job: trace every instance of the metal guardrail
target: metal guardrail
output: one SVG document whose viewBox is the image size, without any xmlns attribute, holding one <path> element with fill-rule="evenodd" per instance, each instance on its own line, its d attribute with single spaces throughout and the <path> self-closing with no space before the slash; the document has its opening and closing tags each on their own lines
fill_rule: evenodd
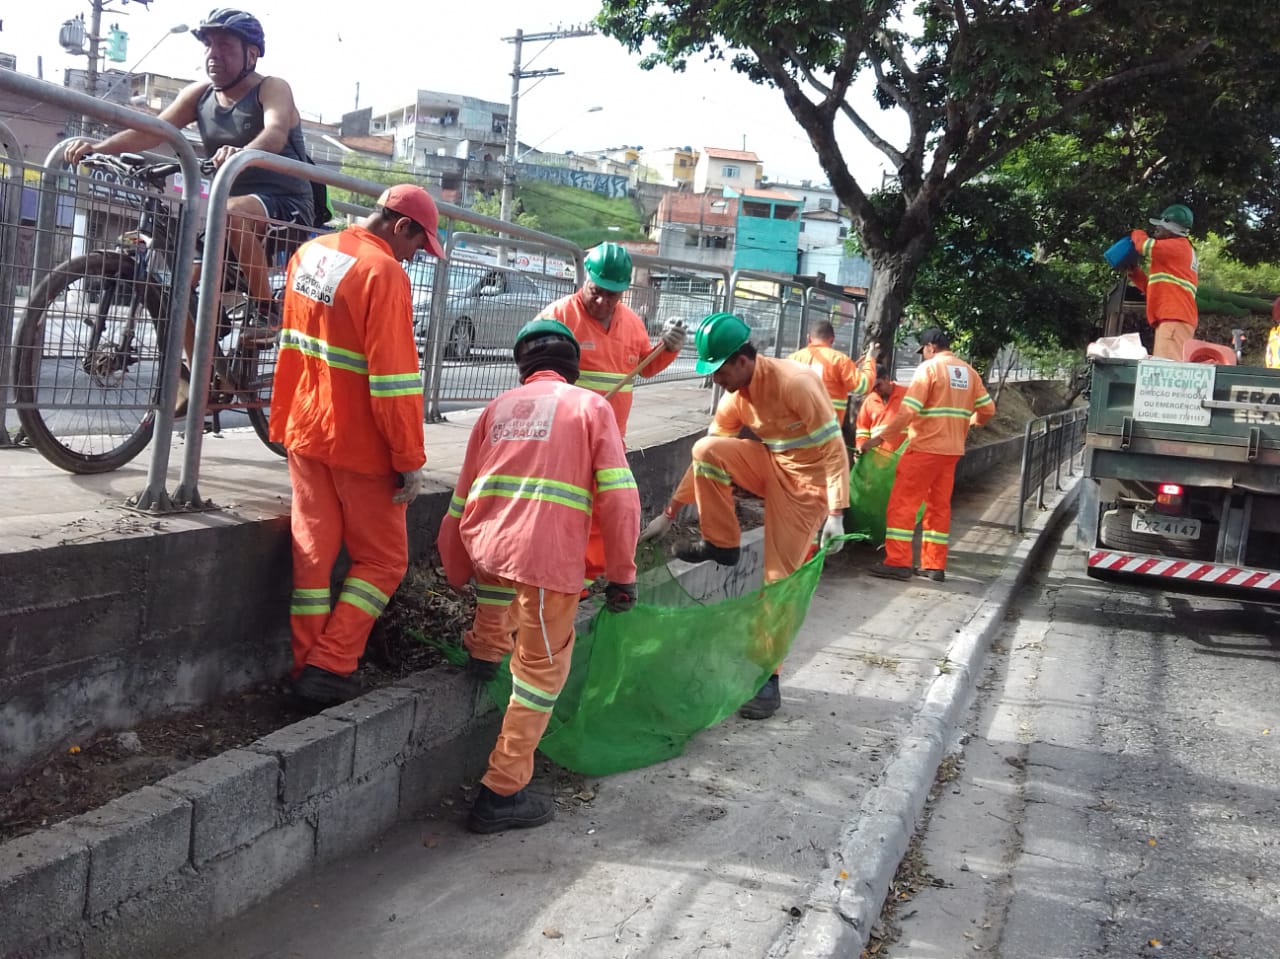
<svg viewBox="0 0 1280 959">
<path fill-rule="evenodd" d="M 7 371 L 11 368 L 11 355 L 13 339 L 13 321 L 16 304 L 16 270 L 9 267 L 17 264 L 18 234 L 21 216 L 21 203 L 25 169 L 23 150 L 9 126 L 0 121 L 0 145 L 3 149 L 3 178 L 0 182 L 0 448 L 13 445 L 8 429 L 7 418 L 10 396 Z"/>
<path fill-rule="evenodd" d="M 1019 508 L 1015 531 L 1021 534 L 1024 530 L 1024 515 L 1027 499 L 1035 492 L 1037 509 L 1046 509 L 1044 497 L 1046 483 L 1052 475 L 1055 490 L 1061 490 L 1062 468 L 1065 462 L 1068 476 L 1074 475 L 1076 454 L 1083 454 L 1088 408 L 1080 407 L 1054 413 L 1031 420 L 1026 424 L 1021 462 Z"/>
<path fill-rule="evenodd" d="M 0 74 L 0 88 L 23 96 L 33 102 L 44 101 L 116 127 L 128 127 L 152 133 L 173 150 L 187 186 L 200 183 L 199 163 L 190 144 L 179 129 L 149 114 L 4 69 Z M 159 390 L 154 402 L 154 437 L 146 488 L 130 500 L 130 504 L 141 510 L 165 510 L 173 507 L 166 486 L 182 349 L 182 336 L 169 336 L 163 355 L 159 357 Z M 57 218 L 57 180 L 66 170 L 59 143 L 46 162 L 42 176 L 33 261 L 33 275 L 51 266 Z M 174 289 L 185 290 L 191 287 L 197 226 L 193 216 L 180 216 L 173 254 L 171 283 Z M 186 321 L 187 297 L 168 297 L 170 330 L 179 330 Z M 85 409 L 101 408 L 101 402 L 86 391 L 78 402 Z M 0 380 L 8 376 L 8 370 L 3 370 Z"/>
</svg>

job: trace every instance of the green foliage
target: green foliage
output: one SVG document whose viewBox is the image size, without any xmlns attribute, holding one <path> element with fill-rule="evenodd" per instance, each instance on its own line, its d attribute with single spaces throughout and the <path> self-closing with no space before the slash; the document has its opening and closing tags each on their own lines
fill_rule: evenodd
<svg viewBox="0 0 1280 959">
<path fill-rule="evenodd" d="M 878 275 L 869 306 L 869 334 L 889 344 L 942 222 L 966 186 L 986 181 L 1008 161 L 1008 176 L 1029 182 L 1037 198 L 1031 211 L 1039 233 L 1033 264 L 1023 267 L 995 251 L 936 283 L 949 282 L 974 300 L 986 298 L 976 280 L 1014 284 L 1006 309 L 1043 310 L 1044 298 L 1029 291 L 1055 289 L 1064 298 L 1044 324 L 1058 330 L 1076 324 L 1074 301 L 1105 246 L 1170 202 L 1185 202 L 1195 210 L 1199 230 L 1219 229 L 1246 262 L 1280 259 L 1280 177 L 1275 174 L 1280 105 L 1280 4 L 1255 0 L 1162 0 L 1158 3 L 1051 3 L 921 2 L 908 8 L 896 0 L 833 3 L 828 0 L 605 0 L 597 23 L 630 49 L 647 53 L 645 63 L 682 70 L 691 56 L 726 62 L 751 80 L 777 86 L 857 228 L 859 243 Z M 851 125 L 897 174 L 899 202 L 883 203 L 849 172 L 840 123 Z M 870 81 L 875 105 L 867 108 L 850 98 L 855 81 Z M 895 143 L 880 133 L 888 128 L 907 131 Z M 1072 269 L 1053 267 L 1058 260 L 1087 265 Z M 876 110 L 899 114 L 886 123 Z"/>
<path fill-rule="evenodd" d="M 355 177 L 389 186 L 401 183 L 416 183 L 425 188 L 429 185 L 426 176 L 416 175 L 410 165 L 399 161 L 391 161 L 388 166 L 373 162 L 367 158 L 347 156 L 342 161 L 341 172 Z M 334 187 L 330 187 L 330 199 L 369 207 L 373 202 L 371 198 Z"/>
<path fill-rule="evenodd" d="M 474 196 L 471 205 L 471 209 L 478 214 L 498 219 L 501 214 L 501 194 L 495 190 L 490 196 L 479 192 Z M 540 229 L 539 222 L 537 216 L 524 210 L 521 203 L 513 201 L 516 212 L 511 218 L 512 222 L 530 229 Z M 467 225 L 466 230 L 481 234 L 493 234 L 497 231 L 474 225 Z"/>
<path fill-rule="evenodd" d="M 1213 232 L 1194 241 L 1199 263 L 1199 274 L 1201 290 L 1207 287 L 1258 294 L 1267 300 L 1267 311 L 1276 294 L 1280 292 L 1280 262 L 1246 264 L 1231 254 L 1226 239 Z"/>
<path fill-rule="evenodd" d="M 607 240 L 622 241 L 645 240 L 646 236 L 639 212 L 631 199 L 612 199 L 593 192 L 544 182 L 530 180 L 517 182 L 516 199 L 535 220 L 540 230 L 574 243 L 585 249 Z"/>
</svg>

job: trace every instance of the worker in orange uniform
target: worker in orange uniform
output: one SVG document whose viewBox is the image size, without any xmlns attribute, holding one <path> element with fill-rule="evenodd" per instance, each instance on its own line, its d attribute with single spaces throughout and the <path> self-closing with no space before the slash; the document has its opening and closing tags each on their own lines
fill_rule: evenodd
<svg viewBox="0 0 1280 959">
<path fill-rule="evenodd" d="M 584 261 L 587 278 L 581 289 L 546 306 L 537 318 L 554 319 L 568 326 L 581 348 L 581 368 L 577 385 L 603 396 L 618 388 L 608 399 L 624 442 L 633 398 L 631 383 L 626 377 L 660 345 L 665 348 L 639 370 L 638 376 L 651 377 L 670 367 L 686 341 L 687 333 L 682 319 L 670 318 L 663 324 L 659 343 L 651 343 L 643 319 L 620 300 L 632 281 L 633 264 L 629 252 L 618 243 L 605 242 L 590 250 Z M 588 588 L 604 571 L 604 550 L 599 525 L 594 523 L 588 544 L 583 586 Z"/>
<path fill-rule="evenodd" d="M 950 352 L 949 337 L 939 328 L 928 328 L 919 335 L 919 350 L 923 360 L 915 373 L 897 415 L 886 424 L 882 433 L 865 441 L 863 452 L 879 447 L 889 437 L 908 429 L 908 447 L 899 461 L 887 509 L 884 562 L 870 570 L 873 575 L 900 580 L 910 579 L 914 572 L 935 582 L 944 582 L 951 517 L 951 503 L 956 465 L 964 451 L 969 426 L 986 424 L 995 414 L 995 407 L 976 370 Z M 921 568 L 913 571 L 912 552 L 915 518 L 923 501 Z"/>
<path fill-rule="evenodd" d="M 697 372 L 709 375 L 726 392 L 718 406 L 708 435 L 694 443 L 691 464 L 663 513 L 650 522 L 640 538 L 653 539 L 668 531 L 680 506 L 696 502 L 703 539 L 676 552 L 677 557 L 693 563 L 711 559 L 725 566 L 739 561 L 741 532 L 733 502 L 734 484 L 763 498 L 765 507 L 764 579 L 767 584 L 787 577 L 804 563 L 818 531 L 823 545 L 843 532 L 843 513 L 849 502 L 849 465 L 847 451 L 830 399 L 818 378 L 791 362 L 757 355 L 745 320 L 729 312 L 707 316 L 696 330 Z M 764 719 L 774 714 L 782 703 L 776 671 L 739 713 L 745 718 Z M 760 439 L 738 438 L 744 426 Z M 838 540 L 831 551 L 842 548 Z"/>
<path fill-rule="evenodd" d="M 871 391 L 858 410 L 855 427 L 855 443 L 858 453 L 862 452 L 868 441 L 874 437 L 882 437 L 875 447 L 886 453 L 896 451 L 905 439 L 905 434 L 899 433 L 885 436 L 885 426 L 897 416 L 907 391 L 905 387 L 894 382 L 890 369 L 884 365 L 876 365 L 876 377 Z"/>
<path fill-rule="evenodd" d="M 602 398 L 572 385 L 578 377 L 579 348 L 570 330 L 556 320 L 533 320 L 519 331 L 513 351 L 522 385 L 493 399 L 473 427 L 453 499 L 440 528 L 438 547 L 449 583 L 458 590 L 474 577 L 478 608 L 465 640 L 472 672 L 492 678 L 502 657 L 511 652 L 512 695 L 467 825 L 473 831 L 483 833 L 542 825 L 554 817 L 553 799 L 528 792 L 535 752 L 569 672 L 586 543 L 594 515 L 603 529 L 607 576 L 605 606 L 615 613 L 632 609 L 636 596 L 635 550 L 640 518 L 639 496 L 613 412 Z"/>
<path fill-rule="evenodd" d="M 861 364 L 855 364 L 849 356 L 834 348 L 835 329 L 829 320 L 817 320 L 810 324 L 807 346 L 791 354 L 788 359 L 814 368 L 819 372 L 836 412 L 838 421 L 844 423 L 846 419 L 850 396 L 861 397 L 868 393 L 875 376 L 875 363 L 874 348 L 868 351 Z"/>
<path fill-rule="evenodd" d="M 1196 299 L 1198 279 L 1198 258 L 1187 236 L 1193 223 L 1192 211 L 1184 205 L 1175 204 L 1165 208 L 1160 217 L 1149 220 L 1155 227 L 1154 236 L 1148 236 L 1143 230 L 1133 230 L 1131 239 L 1139 256 L 1149 261 L 1147 272 L 1138 266 L 1129 272 L 1130 279 L 1146 296 L 1148 321 L 1154 331 L 1153 356 L 1182 362 L 1184 344 L 1193 337 L 1199 320 Z"/>
<path fill-rule="evenodd" d="M 440 259 L 445 255 L 437 236 L 438 211 L 431 197 L 417 185 L 397 185 L 383 192 L 373 213 L 344 231 L 316 238 L 300 247 L 288 264 L 279 349 L 269 420 L 271 439 L 287 448 L 292 487 L 293 589 L 291 607 L 294 694 L 324 707 L 350 698 L 360 691 L 353 675 L 373 624 L 408 569 L 406 509 L 422 488 L 425 459 L 421 381 L 414 337 L 410 283 L 402 264 L 421 249 Z M 335 604 L 331 607 L 330 582 L 333 566 L 344 543 L 352 563 Z"/>
<path fill-rule="evenodd" d="M 1280 296 L 1273 302 L 1272 313 L 1273 326 L 1269 330 L 1264 350 L 1264 363 L 1267 368 L 1280 369 Z"/>
</svg>

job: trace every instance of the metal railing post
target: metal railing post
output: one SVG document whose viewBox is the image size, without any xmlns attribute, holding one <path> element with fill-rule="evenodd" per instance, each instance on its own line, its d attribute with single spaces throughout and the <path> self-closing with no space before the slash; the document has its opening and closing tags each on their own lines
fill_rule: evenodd
<svg viewBox="0 0 1280 959">
<path fill-rule="evenodd" d="M 24 184 L 25 161 L 21 146 L 8 126 L 0 121 L 0 144 L 4 149 L 5 176 L 4 181 L 4 204 L 0 214 L 0 447 L 13 447 L 7 425 L 9 401 L 13 336 L 13 321 L 16 308 L 16 282 L 18 237 L 21 215 L 21 201 Z"/>
<path fill-rule="evenodd" d="M 49 102 L 116 127 L 134 129 L 152 134 L 174 150 L 186 183 L 199 183 L 199 165 L 192 148 L 179 129 L 151 115 L 11 71 L 0 71 L 0 88 L 24 95 L 32 102 Z M 160 396 L 153 435 L 153 450 L 146 488 L 128 501 L 130 505 L 140 510 L 161 511 L 172 506 L 165 486 L 177 390 L 182 338 L 180 334 L 186 311 L 186 296 L 175 295 L 170 298 L 169 335 L 161 365 Z M 38 211 L 32 286 L 43 271 L 49 270 L 56 226 L 56 191 L 47 190 L 50 178 L 58 176 L 66 166 L 62 159 L 65 141 L 54 147 L 46 162 Z M 174 290 L 184 290 L 190 287 L 196 235 L 194 216 L 182 216 L 180 220 L 172 281 Z"/>
<path fill-rule="evenodd" d="M 1015 532 L 1021 534 L 1024 530 L 1024 518 L 1025 502 L 1029 493 L 1028 487 L 1030 460 L 1030 445 L 1034 421 L 1029 421 L 1026 425 L 1024 432 L 1024 439 L 1020 470 L 1020 488 L 1018 516 L 1015 526 Z"/>
</svg>

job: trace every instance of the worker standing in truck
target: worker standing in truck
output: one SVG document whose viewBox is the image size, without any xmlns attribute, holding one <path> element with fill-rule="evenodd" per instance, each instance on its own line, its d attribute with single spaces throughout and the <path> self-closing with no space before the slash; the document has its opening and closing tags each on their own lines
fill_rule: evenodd
<svg viewBox="0 0 1280 959">
<path fill-rule="evenodd" d="M 1134 230 L 1131 235 L 1134 246 L 1148 268 L 1137 266 L 1129 274 L 1131 280 L 1146 296 L 1148 321 L 1154 331 L 1153 357 L 1183 361 L 1184 344 L 1193 337 L 1198 321 L 1196 298 L 1198 279 L 1198 258 L 1187 236 L 1193 223 L 1192 211 L 1184 205 L 1174 203 L 1149 222 L 1156 227 L 1152 236 L 1141 230 Z"/>
</svg>

